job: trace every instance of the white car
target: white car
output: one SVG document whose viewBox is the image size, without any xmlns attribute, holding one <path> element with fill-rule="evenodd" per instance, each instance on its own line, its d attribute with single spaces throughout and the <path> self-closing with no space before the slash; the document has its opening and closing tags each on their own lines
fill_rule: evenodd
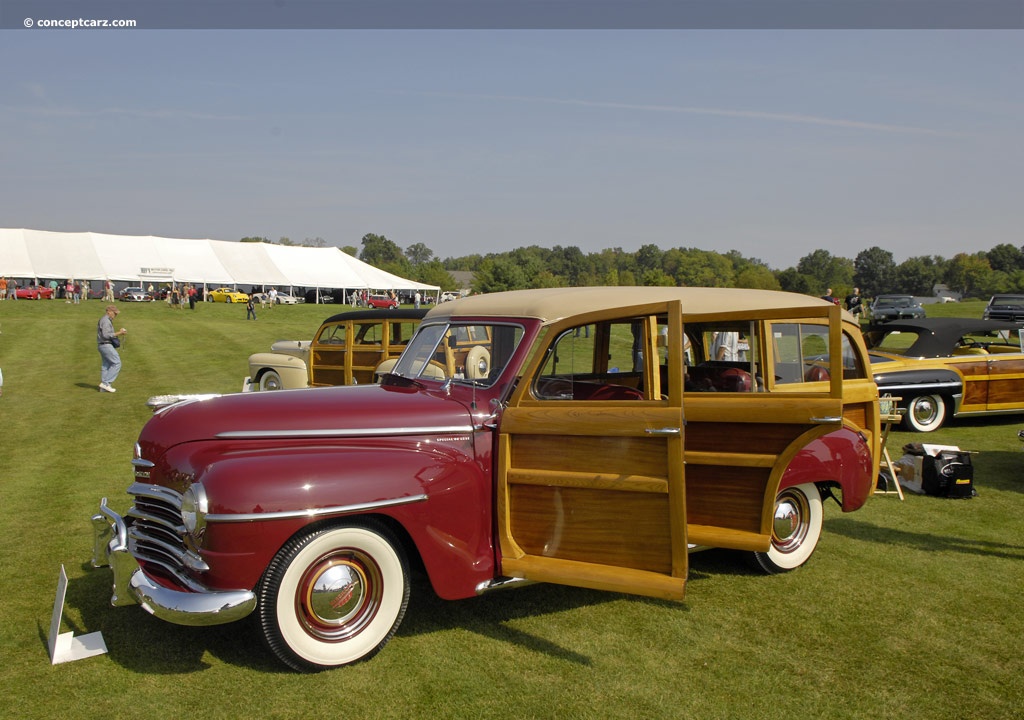
<svg viewBox="0 0 1024 720">
<path fill-rule="evenodd" d="M 276 295 L 275 304 L 284 305 L 292 305 L 306 302 L 304 298 L 299 298 L 284 292 L 279 291 Z M 269 292 L 259 293 L 253 295 L 254 302 L 262 303 L 269 302 L 270 296 Z"/>
<path fill-rule="evenodd" d="M 462 296 L 458 293 L 452 292 L 443 292 L 440 297 L 439 302 L 445 302 L 458 299 Z"/>
</svg>

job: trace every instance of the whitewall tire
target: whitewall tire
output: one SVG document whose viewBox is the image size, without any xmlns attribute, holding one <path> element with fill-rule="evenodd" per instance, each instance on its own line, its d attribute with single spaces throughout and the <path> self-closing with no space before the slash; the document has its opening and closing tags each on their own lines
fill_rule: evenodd
<svg viewBox="0 0 1024 720">
<path fill-rule="evenodd" d="M 404 616 L 410 593 L 408 564 L 401 546 L 388 528 L 378 521 L 366 518 L 345 525 L 318 530 L 293 538 L 277 554 L 265 573 L 258 588 L 258 617 L 265 641 L 273 652 L 286 664 L 299 671 L 317 671 L 349 664 L 372 657 L 395 633 Z"/>
<path fill-rule="evenodd" d="M 790 571 L 804 564 L 813 553 L 820 538 L 823 521 L 822 495 L 813 483 L 806 483 L 781 490 L 776 499 L 771 545 L 768 551 L 753 553 L 754 566 L 766 573 L 772 574 Z"/>
</svg>

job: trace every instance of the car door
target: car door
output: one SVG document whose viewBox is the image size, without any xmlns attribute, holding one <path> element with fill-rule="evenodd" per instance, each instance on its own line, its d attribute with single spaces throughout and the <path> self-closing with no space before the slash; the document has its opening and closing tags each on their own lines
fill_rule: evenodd
<svg viewBox="0 0 1024 720">
<path fill-rule="evenodd" d="M 687 543 L 682 392 L 682 327 L 679 301 L 616 310 L 613 316 L 582 317 L 553 324 L 541 339 L 500 421 L 497 457 L 497 517 L 502 573 L 508 576 L 673 599 L 683 598 L 687 573 Z"/>
<path fill-rule="evenodd" d="M 817 438 L 845 428 L 870 435 L 877 418 L 877 390 L 868 372 L 864 355 L 852 335 L 842 332 L 839 307 L 767 310 L 735 316 L 684 316 L 693 354 L 684 401 L 686 412 L 686 493 L 689 543 L 751 551 L 767 551 L 771 540 L 775 501 L 784 472 L 797 453 Z M 746 337 L 746 354 L 731 360 L 720 359 L 711 352 L 718 335 L 727 331 Z"/>
<path fill-rule="evenodd" d="M 1024 408 L 1024 334 L 1024 330 L 1003 331 L 988 345 L 986 411 L 993 412 L 1019 411 Z"/>
<path fill-rule="evenodd" d="M 352 384 L 352 364 L 350 348 L 354 331 L 351 321 L 342 321 L 323 325 L 314 339 L 310 355 L 310 385 L 315 386 L 331 386 Z"/>
</svg>

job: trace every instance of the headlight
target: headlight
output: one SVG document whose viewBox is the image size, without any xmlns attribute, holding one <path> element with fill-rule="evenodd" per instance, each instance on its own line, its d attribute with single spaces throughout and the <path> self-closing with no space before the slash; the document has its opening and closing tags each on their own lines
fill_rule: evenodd
<svg viewBox="0 0 1024 720">
<path fill-rule="evenodd" d="M 182 496 L 181 511 L 181 518 L 188 533 L 194 537 L 200 537 L 205 526 L 208 509 L 208 502 L 205 490 L 201 483 L 192 483 Z"/>
</svg>

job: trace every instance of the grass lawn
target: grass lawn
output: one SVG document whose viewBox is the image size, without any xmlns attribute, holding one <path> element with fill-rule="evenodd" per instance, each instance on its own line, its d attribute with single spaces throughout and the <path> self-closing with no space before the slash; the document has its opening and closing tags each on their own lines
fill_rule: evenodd
<svg viewBox="0 0 1024 720">
<path fill-rule="evenodd" d="M 735 553 L 712 551 L 693 556 L 687 599 L 683 604 L 542 584 L 459 602 L 440 601 L 424 586 L 416 586 L 404 623 L 391 643 L 371 662 L 315 675 L 293 674 L 271 656 L 251 623 L 189 629 L 156 620 L 137 607 L 109 607 L 109 570 L 90 570 L 91 516 L 104 495 L 117 510 L 126 510 L 132 445 L 149 412 L 143 403 L 151 395 L 173 392 L 238 392 L 249 355 L 282 338 L 309 338 L 322 320 L 342 308 L 306 305 L 260 310 L 257 322 L 245 321 L 245 305 L 202 304 L 196 311 L 170 309 L 161 303 L 122 306 L 117 325 L 130 329 L 116 395 L 100 393 L 95 328 L 104 304 L 41 301 L 0 303 L 0 364 L 6 381 L 0 403 L 0 524 L 9 549 L 3 556 L 0 608 L 0 682 L 10 718 L 202 717 L 207 718 L 439 718 L 881 718 L 1010 720 L 1024 714 L 1024 614 L 1019 605 L 1024 583 L 1024 460 L 1016 435 L 1024 415 L 955 422 L 928 437 L 894 432 L 889 447 L 925 440 L 975 450 L 977 499 L 957 501 L 918 496 L 876 496 L 863 510 L 845 517 L 829 502 L 822 542 L 809 564 L 794 573 L 769 577 L 754 574 Z M 102 632 L 110 654 L 51 667 L 45 646 L 60 565 L 70 576 L 63 631 Z M 928 307 L 931 313 L 980 315 L 981 303 Z"/>
</svg>

